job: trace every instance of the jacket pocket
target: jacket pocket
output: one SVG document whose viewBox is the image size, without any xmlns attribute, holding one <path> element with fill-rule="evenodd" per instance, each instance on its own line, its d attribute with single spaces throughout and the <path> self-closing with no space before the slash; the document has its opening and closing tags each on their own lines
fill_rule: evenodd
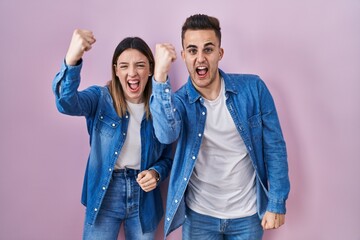
<svg viewBox="0 0 360 240">
<path fill-rule="evenodd" d="M 102 113 L 101 112 L 98 116 L 97 122 L 95 127 L 96 131 L 97 131 L 101 134 L 112 138 L 116 131 L 119 126 L 119 122 L 115 120 L 107 115 Z"/>
</svg>

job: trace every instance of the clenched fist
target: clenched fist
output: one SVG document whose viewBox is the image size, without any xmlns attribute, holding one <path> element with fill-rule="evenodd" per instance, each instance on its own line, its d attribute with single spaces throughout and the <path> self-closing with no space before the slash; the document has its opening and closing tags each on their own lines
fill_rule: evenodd
<svg viewBox="0 0 360 240">
<path fill-rule="evenodd" d="M 71 65 L 76 65 L 76 64 L 82 57 L 85 51 L 89 51 L 92 47 L 92 46 L 96 41 L 96 40 L 92 32 L 88 30 L 83 30 L 78 29 L 74 30 L 70 45 L 65 58 L 66 64 Z"/>
<path fill-rule="evenodd" d="M 176 60 L 176 52 L 174 46 L 168 43 L 164 43 L 162 44 L 158 44 L 156 45 L 155 54 L 155 64 L 154 77 L 156 81 L 161 82 L 165 82 L 167 78 L 168 73 L 170 70 L 171 63 Z"/>
<path fill-rule="evenodd" d="M 285 223 L 285 214 L 278 214 L 270 212 L 267 211 L 264 216 L 262 220 L 261 224 L 264 230 L 275 229 L 279 228 L 281 226 Z"/>
<path fill-rule="evenodd" d="M 154 170 L 153 169 L 149 170 L 145 170 L 139 173 L 136 180 L 142 189 L 146 192 L 152 191 L 152 190 L 156 188 L 159 177 L 158 173 Z"/>
</svg>

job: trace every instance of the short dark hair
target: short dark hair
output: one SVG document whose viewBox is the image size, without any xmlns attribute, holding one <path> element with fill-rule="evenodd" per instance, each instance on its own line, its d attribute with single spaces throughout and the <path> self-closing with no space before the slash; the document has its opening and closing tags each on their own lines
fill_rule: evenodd
<svg viewBox="0 0 360 240">
<path fill-rule="evenodd" d="M 219 21 L 217 18 L 203 14 L 196 14 L 187 18 L 185 22 L 182 27 L 182 34 L 181 32 L 182 44 L 183 46 L 183 44 L 185 33 L 188 30 L 214 30 L 215 34 L 219 41 L 219 42 L 221 46 L 221 30 Z"/>
</svg>

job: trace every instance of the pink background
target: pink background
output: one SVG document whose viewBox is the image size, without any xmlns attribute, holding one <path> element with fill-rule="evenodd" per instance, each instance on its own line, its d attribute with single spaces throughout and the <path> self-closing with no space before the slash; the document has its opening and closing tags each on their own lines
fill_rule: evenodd
<svg viewBox="0 0 360 240">
<path fill-rule="evenodd" d="M 360 0 L 304 0 L 300 1 L 278 0 L 195 1 L 191 0 L 173 1 L 164 0 L 154 1 L 124 1 L 118 0 L 98 1 L 0 0 L 0 120 L 0 239 L 81 239 L 84 209 L 80 202 L 83 175 L 89 149 L 87 132 L 84 118 L 68 117 L 57 112 L 51 90 L 51 81 L 59 68 L 68 46 L 74 28 L 92 29 L 97 39 L 94 48 L 85 56 L 81 89 L 93 84 L 103 85 L 110 77 L 110 62 L 114 48 L 123 37 L 136 35 L 145 39 L 153 49 L 157 42 L 170 42 L 176 46 L 179 58 L 172 67 L 171 74 L 173 83 L 176 89 L 186 81 L 187 73 L 184 63 L 180 60 L 180 29 L 185 18 L 194 13 L 204 13 L 218 17 L 221 21 L 225 55 L 219 66 L 227 72 L 257 73 L 264 79 L 271 91 L 276 102 L 287 143 L 292 188 L 287 207 L 288 211 L 286 224 L 279 230 L 266 232 L 264 240 L 317 240 L 360 240 L 359 216 L 360 212 L 359 162 L 360 106 Z M 179 230 L 170 235 L 169 239 L 182 239 Z M 158 232 L 158 239 L 162 238 L 162 226 Z"/>
</svg>

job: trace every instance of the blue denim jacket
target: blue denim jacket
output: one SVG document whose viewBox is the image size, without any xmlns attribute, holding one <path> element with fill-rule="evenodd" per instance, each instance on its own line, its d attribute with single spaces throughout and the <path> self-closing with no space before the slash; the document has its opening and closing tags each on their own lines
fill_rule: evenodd
<svg viewBox="0 0 360 240">
<path fill-rule="evenodd" d="M 67 66 L 64 62 L 60 71 L 55 77 L 53 81 L 53 89 L 56 99 L 56 106 L 61 113 L 76 116 L 86 116 L 87 128 L 90 138 L 90 151 L 84 179 L 82 195 L 82 202 L 86 207 L 86 223 L 90 224 L 94 224 L 96 218 L 106 191 L 111 179 L 113 170 L 126 137 L 130 115 L 120 118 L 114 108 L 112 98 L 107 87 L 92 86 L 80 92 L 77 90 L 80 83 L 80 71 L 82 66 L 82 62 L 76 66 Z M 171 167 L 171 146 L 162 144 L 156 139 L 151 118 L 148 120 L 144 117 L 141 123 L 141 170 L 150 169 L 156 170 L 159 174 L 161 180 L 165 179 L 168 175 Z M 142 228 L 144 232 L 149 232 L 155 230 L 163 215 L 163 206 L 159 187 L 150 192 L 141 191 L 139 206 L 139 212 Z"/>
<path fill-rule="evenodd" d="M 261 219 L 266 210 L 277 213 L 286 213 L 285 204 L 290 188 L 286 148 L 273 99 L 264 83 L 259 77 L 254 75 L 226 74 L 219 69 L 225 83 L 226 104 L 238 131 L 247 147 L 256 175 L 257 203 L 258 213 Z M 155 133 L 160 142 L 167 143 L 178 141 L 169 182 L 164 233 L 167 235 L 181 225 L 185 218 L 185 204 L 184 195 L 198 155 L 204 131 L 207 111 L 202 96 L 196 91 L 189 78 L 187 83 L 173 95 L 169 81 L 162 83 L 156 82 L 153 78 L 153 94 L 150 100 L 150 108 L 153 118 Z"/>
</svg>

